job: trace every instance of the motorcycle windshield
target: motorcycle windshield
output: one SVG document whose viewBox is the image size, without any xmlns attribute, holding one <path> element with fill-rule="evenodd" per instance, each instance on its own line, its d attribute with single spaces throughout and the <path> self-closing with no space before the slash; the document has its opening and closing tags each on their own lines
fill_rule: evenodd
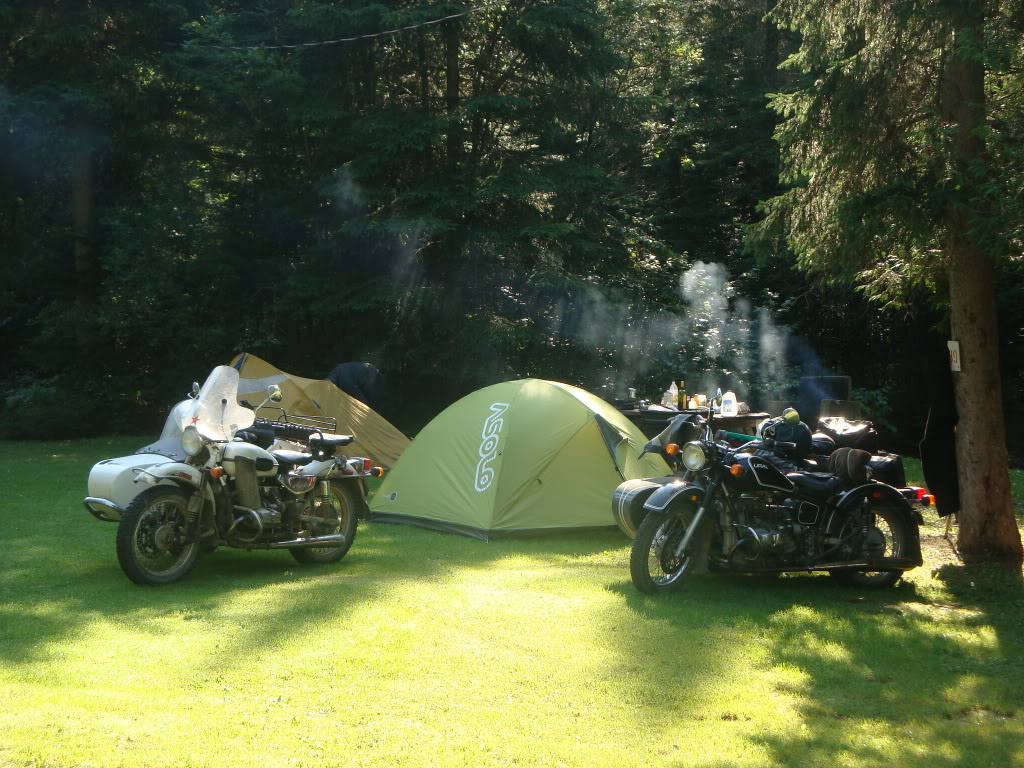
<svg viewBox="0 0 1024 768">
<path fill-rule="evenodd" d="M 201 388 L 197 397 L 188 404 L 192 407 L 180 409 L 177 405 L 172 413 L 176 414 L 181 428 L 194 425 L 203 436 L 210 440 L 229 441 L 236 431 L 250 427 L 255 422 L 255 412 L 240 405 L 237 401 L 239 374 L 236 369 L 228 366 L 218 366 L 211 373 Z"/>
<path fill-rule="evenodd" d="M 155 454 L 164 456 L 174 461 L 183 461 L 187 458 L 181 446 L 181 437 L 183 429 L 183 424 L 189 424 L 194 411 L 195 401 L 191 400 L 185 400 L 176 404 L 170 411 L 158 440 L 142 447 L 134 453 L 139 454 Z"/>
<path fill-rule="evenodd" d="M 171 439 L 180 439 L 183 428 L 183 424 L 188 424 L 193 414 L 195 400 L 186 400 L 178 403 L 172 408 L 167 417 L 162 431 L 160 435 L 160 440 Z"/>
<path fill-rule="evenodd" d="M 695 414 L 677 416 L 670 421 L 666 428 L 645 445 L 642 453 L 663 453 L 665 447 L 672 442 L 681 446 L 690 441 L 700 439 L 703 419 Z"/>
</svg>

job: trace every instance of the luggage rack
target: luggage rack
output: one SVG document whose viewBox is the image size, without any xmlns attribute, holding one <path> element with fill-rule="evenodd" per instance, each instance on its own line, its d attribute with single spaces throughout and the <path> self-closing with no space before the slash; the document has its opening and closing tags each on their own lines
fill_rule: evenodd
<svg viewBox="0 0 1024 768">
<path fill-rule="evenodd" d="M 328 417 L 308 416 L 284 414 L 284 419 L 285 423 L 308 427 L 320 430 L 322 432 L 333 433 L 337 433 L 337 419 L 333 417 Z"/>
<path fill-rule="evenodd" d="M 258 415 L 260 410 L 273 410 L 281 412 L 280 418 L 270 420 L 282 425 L 286 424 L 314 430 L 324 433 L 337 433 L 337 419 L 333 417 L 313 416 L 290 414 L 278 406 L 270 406 L 266 405 L 256 410 Z"/>
</svg>

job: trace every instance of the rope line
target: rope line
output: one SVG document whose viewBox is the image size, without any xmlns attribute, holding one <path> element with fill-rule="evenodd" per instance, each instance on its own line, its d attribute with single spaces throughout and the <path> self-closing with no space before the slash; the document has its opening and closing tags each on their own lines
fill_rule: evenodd
<svg viewBox="0 0 1024 768">
<path fill-rule="evenodd" d="M 191 42 L 180 44 L 184 45 L 227 50 L 293 49 L 336 44 L 393 35 L 462 17 L 478 11 L 484 10 L 503 4 L 507 0 L 493 0 L 493 1 L 451 15 L 428 21 L 389 30 L 338 39 L 306 43 L 275 45 L 264 45 L 230 46 Z"/>
</svg>

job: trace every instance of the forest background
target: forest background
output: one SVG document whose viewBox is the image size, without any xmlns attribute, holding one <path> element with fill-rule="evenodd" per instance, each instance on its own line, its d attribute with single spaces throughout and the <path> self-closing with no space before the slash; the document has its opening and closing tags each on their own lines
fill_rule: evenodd
<svg viewBox="0 0 1024 768">
<path fill-rule="evenodd" d="M 718 0 L 512 0 L 475 6 L 423 0 L 277 0 L 153 2 L 0 2 L 0 351 L 0 437 L 71 437 L 106 433 L 151 434 L 192 382 L 244 350 L 302 376 L 323 377 L 339 361 L 371 361 L 388 377 L 383 413 L 409 434 L 463 394 L 496 381 L 528 376 L 565 380 L 611 399 L 632 386 L 651 398 L 682 378 L 693 391 L 732 387 L 750 404 L 795 395 L 799 376 L 841 372 L 895 450 L 915 451 L 950 334 L 948 287 L 928 215 L 948 179 L 928 152 L 949 134 L 942 112 L 942 70 L 952 48 L 943 44 L 942 2 Z M 995 243 L 1000 356 L 1012 462 L 1024 460 L 1024 142 L 1024 11 L 1020 2 L 990 2 L 979 50 L 985 65 L 985 212 L 978 236 Z M 822 39 L 822 18 L 841 31 L 849 56 L 864 59 L 872 37 L 891 35 L 886 66 L 906 85 L 878 111 L 870 92 L 846 92 L 845 112 L 816 112 L 815 100 L 837 69 L 807 42 Z M 885 152 L 893 167 L 881 180 L 847 171 L 841 200 L 811 182 L 829 176 L 808 127 L 825 121 L 845 129 L 847 156 Z"/>
</svg>

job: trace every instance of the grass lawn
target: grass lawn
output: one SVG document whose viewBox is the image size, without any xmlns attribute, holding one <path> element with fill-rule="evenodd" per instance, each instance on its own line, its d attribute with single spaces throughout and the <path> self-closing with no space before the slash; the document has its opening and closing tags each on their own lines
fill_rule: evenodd
<svg viewBox="0 0 1024 768">
<path fill-rule="evenodd" d="M 1024 603 L 1019 594 L 979 595 L 957 575 L 942 523 L 932 517 L 924 530 L 928 562 L 891 591 L 875 592 L 839 587 L 826 576 L 692 578 L 680 593 L 662 599 L 639 596 L 628 580 L 629 542 L 615 531 L 486 542 L 399 526 L 362 524 L 350 554 L 336 566 L 299 566 L 287 553 L 220 550 L 201 561 L 186 580 L 163 588 L 139 588 L 120 573 L 114 553 L 115 526 L 93 520 L 81 506 L 88 469 L 94 461 L 131 452 L 143 439 L 105 439 L 58 443 L 0 443 L 0 766 L 297 766 L 899 766 L 905 768 L 1024 765 Z"/>
</svg>

